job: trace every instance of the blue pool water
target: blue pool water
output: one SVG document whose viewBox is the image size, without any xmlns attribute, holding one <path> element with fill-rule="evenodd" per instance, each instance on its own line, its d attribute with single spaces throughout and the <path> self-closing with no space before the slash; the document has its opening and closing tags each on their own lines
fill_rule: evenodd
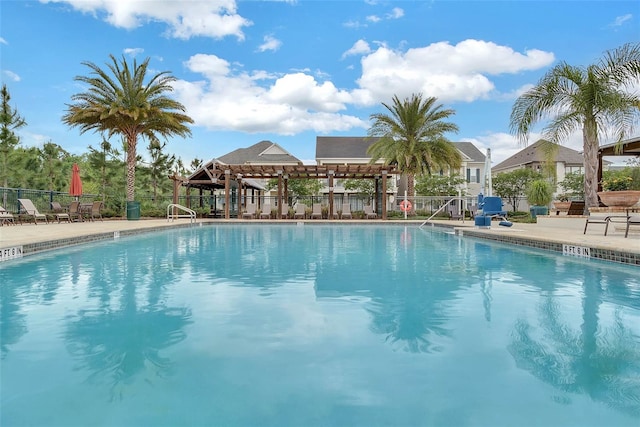
<svg viewBox="0 0 640 427">
<path fill-rule="evenodd" d="M 413 227 L 257 225 L 197 227 L 150 234 L 24 258 L 0 265 L 1 426 L 590 426 L 637 426 L 640 419 L 640 276 L 638 268 L 564 257 L 549 253 L 494 244 Z"/>
</svg>

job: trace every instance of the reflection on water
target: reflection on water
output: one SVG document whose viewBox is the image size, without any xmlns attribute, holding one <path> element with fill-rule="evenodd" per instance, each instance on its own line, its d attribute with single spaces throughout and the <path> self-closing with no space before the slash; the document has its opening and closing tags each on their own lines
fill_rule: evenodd
<svg viewBox="0 0 640 427">
<path fill-rule="evenodd" d="M 536 418 L 538 425 L 563 425 L 567 418 L 580 425 L 633 425 L 640 412 L 640 282 L 634 269 L 497 245 L 409 227 L 246 225 L 201 227 L 127 239 L 9 262 L 0 269 L 0 322 L 2 361 L 0 424 L 82 425 L 101 415 L 108 425 L 490 425 L 520 425 Z M 73 411 L 60 411 L 60 399 L 79 402 Z M 513 389 L 523 396 L 514 402 Z"/>
</svg>

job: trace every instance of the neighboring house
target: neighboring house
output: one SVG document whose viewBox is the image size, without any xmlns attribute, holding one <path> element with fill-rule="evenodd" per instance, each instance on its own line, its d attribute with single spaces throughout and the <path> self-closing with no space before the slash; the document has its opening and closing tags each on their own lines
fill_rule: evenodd
<svg viewBox="0 0 640 427">
<path fill-rule="evenodd" d="M 302 165 L 301 161 L 292 155 L 276 143 L 266 140 L 257 143 L 247 148 L 240 148 L 222 156 L 217 159 L 221 163 L 225 164 L 242 165 L 240 164 L 263 165 Z"/>
<path fill-rule="evenodd" d="M 368 164 L 371 159 L 367 152 L 370 145 L 376 142 L 378 138 L 360 137 L 324 137 L 316 137 L 316 161 L 318 165 L 333 164 Z M 474 195 L 481 192 L 482 186 L 481 179 L 484 175 L 485 156 L 470 142 L 453 142 L 462 155 L 462 164 L 457 173 L 466 180 L 464 191 L 469 195 Z M 405 185 L 405 180 L 398 178 L 397 182 L 390 183 L 388 192 L 403 194 Z M 345 193 L 343 183 L 339 182 L 334 185 L 334 193 Z M 384 160 L 380 160 L 376 163 L 382 164 Z M 325 187 L 324 192 L 329 192 Z"/>
<path fill-rule="evenodd" d="M 540 172 L 543 170 L 546 161 L 545 144 L 551 144 L 544 140 L 540 140 L 530 145 L 498 164 L 492 167 L 492 176 L 502 173 L 509 172 L 519 169 L 528 168 Z M 582 153 L 558 144 L 554 162 L 555 166 L 556 182 L 560 182 L 564 180 L 566 175 L 570 173 L 584 173 L 584 159 Z M 561 192 L 561 189 L 556 188 L 555 194 Z"/>
<path fill-rule="evenodd" d="M 285 166 L 290 165 L 302 165 L 303 162 L 291 154 L 279 145 L 271 141 L 263 140 L 247 148 L 240 148 L 222 156 L 217 159 L 220 163 L 232 165 L 281 165 Z M 273 196 L 277 194 L 277 190 L 273 189 L 269 191 L 265 191 L 265 195 L 269 196 Z M 255 180 L 265 189 L 267 185 L 266 180 Z"/>
</svg>

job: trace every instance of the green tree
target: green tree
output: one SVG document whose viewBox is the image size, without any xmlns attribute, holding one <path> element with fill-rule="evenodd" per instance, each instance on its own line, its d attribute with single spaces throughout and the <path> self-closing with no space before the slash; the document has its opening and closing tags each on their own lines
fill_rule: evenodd
<svg viewBox="0 0 640 427">
<path fill-rule="evenodd" d="M 124 174 L 121 174 L 125 163 L 120 159 L 121 154 L 106 138 L 100 144 L 99 150 L 89 145 L 89 153 L 87 157 L 87 162 L 90 167 L 88 169 L 94 173 L 90 177 L 90 181 L 97 181 L 102 198 L 105 202 L 105 205 L 118 210 L 118 208 L 111 206 L 110 199 L 118 199 L 117 194 L 119 189 L 124 188 Z"/>
<path fill-rule="evenodd" d="M 513 208 L 513 212 L 517 212 L 520 199 L 523 197 L 529 183 L 537 179 L 541 179 L 542 175 L 534 170 L 527 168 L 518 169 L 511 172 L 499 173 L 492 180 L 493 190 L 497 195 L 506 200 Z"/>
<path fill-rule="evenodd" d="M 598 206 L 597 188 L 599 139 L 601 132 L 611 128 L 618 142 L 626 138 L 632 129 L 632 125 L 639 113 L 640 97 L 627 89 L 637 84 L 640 77 L 640 44 L 626 44 L 619 48 L 605 52 L 604 57 L 597 63 L 584 67 L 572 66 L 563 62 L 553 68 L 531 89 L 526 92 L 517 99 L 512 110 L 510 120 L 511 131 L 525 142 L 535 123 L 550 119 L 543 130 L 544 138 L 554 143 L 561 143 L 574 131 L 581 129 L 583 137 L 585 204 L 587 208 Z"/>
<path fill-rule="evenodd" d="M 434 171 L 459 168 L 461 163 L 461 156 L 455 145 L 445 138 L 445 133 L 458 131 L 458 126 L 445 120 L 456 113 L 451 109 L 444 109 L 441 104 L 436 105 L 437 98 L 431 97 L 423 99 L 421 94 L 415 94 L 401 101 L 398 97 L 394 96 L 392 105 L 382 104 L 390 113 L 377 113 L 370 116 L 374 123 L 368 133 L 370 137 L 380 138 L 369 147 L 368 153 L 371 157 L 371 165 L 381 159 L 387 164 L 395 164 L 401 172 L 407 174 L 407 192 L 410 197 L 415 196 L 414 181 L 414 176 L 424 174 L 430 175 Z"/>
<path fill-rule="evenodd" d="M 111 63 L 106 64 L 111 73 L 90 62 L 83 62 L 91 71 L 90 76 L 78 76 L 74 79 L 89 86 L 87 90 L 72 96 L 73 104 L 69 105 L 67 112 L 63 117 L 63 122 L 72 127 L 79 127 L 81 134 L 90 130 L 105 133 L 109 138 L 116 133 L 126 138 L 127 154 L 126 166 L 127 170 L 126 189 L 127 201 L 133 201 L 135 196 L 135 174 L 137 159 L 136 149 L 139 135 L 151 141 L 157 141 L 159 135 L 165 138 L 175 135 L 184 137 L 192 134 L 187 124 L 193 123 L 192 119 L 184 113 L 186 107 L 164 94 L 173 90 L 171 85 L 176 79 L 166 71 L 154 75 L 147 79 L 149 57 L 139 65 L 135 59 L 131 67 L 123 57 L 120 64 L 114 56 L 110 55 Z"/>
<path fill-rule="evenodd" d="M 565 177 L 562 181 L 558 183 L 567 198 L 576 198 L 581 200 L 584 199 L 584 174 L 577 172 L 573 172 L 565 175 Z"/>
<path fill-rule="evenodd" d="M 419 177 L 415 185 L 416 193 L 423 196 L 457 196 L 458 192 L 465 180 L 456 174 L 451 176 L 430 175 L 424 175 Z M 465 195 L 464 190 L 461 195 Z"/>
<path fill-rule="evenodd" d="M 11 98 L 7 86 L 3 84 L 0 94 L 1 102 L 0 125 L 0 179 L 4 187 L 9 187 L 10 177 L 16 170 L 17 162 L 12 161 L 12 157 L 20 141 L 15 131 L 27 124 L 25 120 L 18 114 L 17 110 L 10 106 L 10 102 Z"/>
<path fill-rule="evenodd" d="M 175 156 L 163 152 L 163 150 L 166 146 L 166 143 L 161 144 L 157 141 L 151 141 L 148 148 L 151 160 L 149 167 L 154 202 L 158 195 L 158 190 L 162 192 L 167 189 L 168 182 L 167 177 L 175 162 Z"/>
<path fill-rule="evenodd" d="M 62 191 L 68 184 L 68 177 L 66 173 L 67 169 L 65 166 L 68 162 L 70 154 L 60 146 L 50 141 L 45 143 L 39 151 L 41 162 L 41 175 L 46 179 L 45 188 L 51 191 Z"/>
<path fill-rule="evenodd" d="M 365 195 L 370 201 L 374 197 L 375 193 L 375 181 L 371 179 L 345 179 L 344 186 L 345 190 L 357 192 L 359 194 Z"/>
</svg>

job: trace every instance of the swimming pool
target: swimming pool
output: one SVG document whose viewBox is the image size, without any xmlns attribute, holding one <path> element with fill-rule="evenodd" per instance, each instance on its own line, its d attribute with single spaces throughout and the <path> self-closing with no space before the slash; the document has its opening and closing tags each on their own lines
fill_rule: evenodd
<svg viewBox="0 0 640 427">
<path fill-rule="evenodd" d="M 454 236 L 443 232 L 401 226 L 245 224 L 198 227 L 149 234 L 28 257 L 2 264 L 0 271 L 1 425 L 72 426 L 182 425 L 299 426 L 422 426 L 532 426 L 597 425 L 636 426 L 640 415 L 640 281 L 637 268 L 565 257 L 550 253 Z"/>
</svg>

